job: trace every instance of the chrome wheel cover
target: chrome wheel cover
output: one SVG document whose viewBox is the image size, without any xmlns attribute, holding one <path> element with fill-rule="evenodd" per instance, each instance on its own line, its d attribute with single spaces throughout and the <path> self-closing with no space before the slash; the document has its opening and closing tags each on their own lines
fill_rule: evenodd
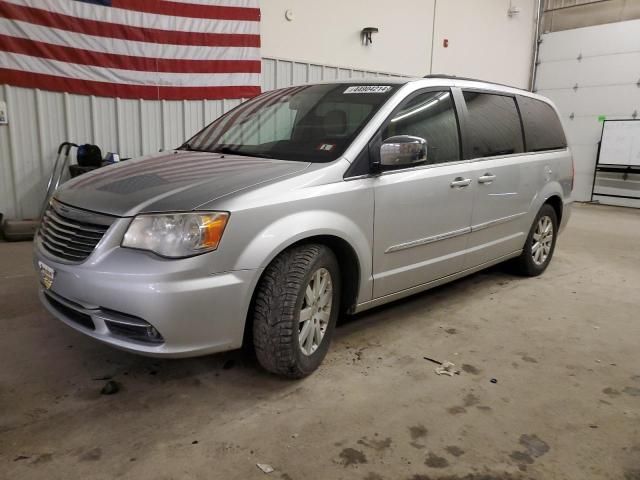
<svg viewBox="0 0 640 480">
<path fill-rule="evenodd" d="M 299 341 L 302 352 L 308 356 L 313 354 L 321 344 L 323 338 L 326 333 L 331 315 L 331 311 L 333 299 L 333 287 L 330 272 L 325 268 L 320 268 L 314 272 L 306 288 L 304 297 L 299 314 Z"/>
<path fill-rule="evenodd" d="M 534 263 L 539 266 L 545 263 L 550 254 L 553 241 L 553 222 L 549 216 L 542 216 L 538 221 L 536 228 L 533 234 L 531 252 L 532 258 Z"/>
</svg>

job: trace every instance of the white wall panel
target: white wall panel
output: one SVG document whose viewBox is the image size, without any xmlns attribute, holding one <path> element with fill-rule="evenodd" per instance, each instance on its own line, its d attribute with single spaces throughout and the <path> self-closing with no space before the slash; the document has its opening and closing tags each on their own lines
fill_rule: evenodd
<svg viewBox="0 0 640 480">
<path fill-rule="evenodd" d="M 551 98 L 561 113 L 569 144 L 573 151 L 576 168 L 576 178 L 574 196 L 576 200 L 590 200 L 598 144 L 603 126 L 598 117 L 604 116 L 608 119 L 633 119 L 634 112 L 640 117 L 640 20 L 628 21 L 543 34 L 540 49 L 540 63 L 536 78 L 536 92 Z"/>
<path fill-rule="evenodd" d="M 123 158 L 152 153 L 178 146 L 208 123 L 241 103 L 241 99 L 190 101 L 165 101 L 131 100 L 86 96 L 5 86 L 0 86 L 0 100 L 7 101 L 9 125 L 0 125 L 0 210 L 7 219 L 24 219 L 37 217 L 43 199 L 47 180 L 53 166 L 59 144 L 64 141 L 97 144 L 103 152 L 118 152 Z M 336 79 L 340 73 L 340 78 L 363 78 L 367 76 L 378 76 L 377 72 L 368 72 L 332 65 L 318 65 L 264 57 L 262 64 L 262 86 L 264 91 L 309 82 Z"/>
</svg>

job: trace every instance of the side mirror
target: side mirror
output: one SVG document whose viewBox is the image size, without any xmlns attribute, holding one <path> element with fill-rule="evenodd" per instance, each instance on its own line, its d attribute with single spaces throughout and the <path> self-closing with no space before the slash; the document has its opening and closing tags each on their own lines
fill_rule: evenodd
<svg viewBox="0 0 640 480">
<path fill-rule="evenodd" d="M 406 166 L 422 163 L 427 160 L 427 141 L 420 137 L 405 135 L 400 135 L 387 138 L 380 147 L 380 165 L 389 167 Z"/>
</svg>

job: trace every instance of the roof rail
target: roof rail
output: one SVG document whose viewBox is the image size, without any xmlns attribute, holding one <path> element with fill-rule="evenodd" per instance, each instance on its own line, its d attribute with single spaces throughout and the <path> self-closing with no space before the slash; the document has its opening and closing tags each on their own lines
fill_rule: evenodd
<svg viewBox="0 0 640 480">
<path fill-rule="evenodd" d="M 474 78 L 457 76 L 453 75 L 445 74 L 430 74 L 425 76 L 422 78 L 433 79 L 449 79 L 454 80 L 473 81 L 487 83 L 494 85 L 512 88 L 522 90 L 521 88 L 515 87 L 511 85 L 503 84 Z"/>
</svg>

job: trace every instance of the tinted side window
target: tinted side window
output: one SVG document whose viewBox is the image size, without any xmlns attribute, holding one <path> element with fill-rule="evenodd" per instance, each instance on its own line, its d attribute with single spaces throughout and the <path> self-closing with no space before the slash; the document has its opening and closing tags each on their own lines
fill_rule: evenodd
<svg viewBox="0 0 640 480">
<path fill-rule="evenodd" d="M 450 91 L 431 91 L 416 95 L 408 100 L 401 107 L 392 117 L 382 133 L 382 140 L 397 135 L 410 135 L 424 138 L 427 142 L 427 164 L 433 164 L 460 160 L 459 138 L 457 120 L 452 97 Z"/>
<path fill-rule="evenodd" d="M 531 98 L 519 96 L 518 101 L 524 129 L 527 151 L 531 152 L 563 148 L 567 147 L 566 140 L 561 123 L 556 113 L 550 105 L 544 102 Z"/>
<path fill-rule="evenodd" d="M 514 97 L 500 95 L 465 91 L 464 95 L 469 115 L 467 127 L 471 143 L 471 154 L 473 158 L 520 153 L 524 151 L 521 124 Z"/>
</svg>

